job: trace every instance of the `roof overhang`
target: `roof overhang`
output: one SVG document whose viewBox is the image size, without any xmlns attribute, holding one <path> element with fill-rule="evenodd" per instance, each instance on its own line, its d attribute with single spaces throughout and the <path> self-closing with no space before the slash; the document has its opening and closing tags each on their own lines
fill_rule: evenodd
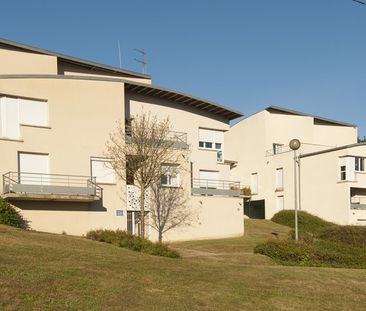
<svg viewBox="0 0 366 311">
<path fill-rule="evenodd" d="M 125 89 L 130 92 L 142 95 L 146 95 L 160 98 L 175 102 L 190 107 L 219 116 L 223 118 L 228 120 L 232 120 L 243 116 L 243 113 L 226 107 L 218 104 L 211 101 L 173 90 L 157 86 L 149 85 L 141 83 L 129 82 L 125 82 Z"/>
</svg>

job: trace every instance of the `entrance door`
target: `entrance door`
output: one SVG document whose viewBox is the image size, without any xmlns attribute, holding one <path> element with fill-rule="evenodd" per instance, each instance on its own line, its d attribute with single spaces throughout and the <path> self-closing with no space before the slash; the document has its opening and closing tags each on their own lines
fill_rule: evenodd
<svg viewBox="0 0 366 311">
<path fill-rule="evenodd" d="M 255 200 L 253 201 L 249 200 L 245 202 L 244 203 L 244 214 L 248 216 L 249 218 L 260 219 L 265 219 L 265 200 Z"/>
<path fill-rule="evenodd" d="M 49 176 L 46 175 L 49 174 L 49 156 L 46 154 L 28 153 L 18 152 L 18 164 L 19 180 L 21 184 L 26 184 L 45 185 L 49 184 Z"/>
</svg>

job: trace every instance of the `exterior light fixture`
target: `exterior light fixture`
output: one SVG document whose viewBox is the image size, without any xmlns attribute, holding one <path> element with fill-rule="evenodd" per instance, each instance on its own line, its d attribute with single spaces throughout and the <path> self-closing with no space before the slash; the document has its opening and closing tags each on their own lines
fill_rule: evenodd
<svg viewBox="0 0 366 311">
<path fill-rule="evenodd" d="M 297 154 L 297 150 L 301 147 L 301 143 L 300 140 L 296 139 L 292 139 L 289 143 L 289 147 L 294 151 L 294 197 L 295 223 L 295 240 L 298 241 L 298 202 L 297 183 L 298 185 L 297 178 L 297 165 L 299 162 L 299 158 Z"/>
</svg>

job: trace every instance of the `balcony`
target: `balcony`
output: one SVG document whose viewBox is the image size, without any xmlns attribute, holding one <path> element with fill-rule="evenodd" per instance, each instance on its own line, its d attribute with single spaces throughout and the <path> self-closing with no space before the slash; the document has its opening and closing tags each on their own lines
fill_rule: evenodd
<svg viewBox="0 0 366 311">
<path fill-rule="evenodd" d="M 241 194 L 240 186 L 240 182 L 223 180 L 199 179 L 192 179 L 192 195 L 218 196 L 239 197 Z"/>
<path fill-rule="evenodd" d="M 173 148 L 178 149 L 188 149 L 189 146 L 187 142 L 187 133 L 174 131 L 170 131 L 167 136 L 167 137 L 166 141 L 170 143 L 171 141 L 173 144 Z M 129 128 L 129 130 L 126 129 L 126 133 L 125 140 L 126 138 L 126 143 L 132 143 L 133 141 L 132 132 Z"/>
<path fill-rule="evenodd" d="M 3 192 L 2 197 L 11 200 L 22 200 L 45 201 L 58 201 L 81 202 L 91 202 L 100 200 L 102 197 L 102 188 L 95 184 L 95 177 L 85 176 L 53 174 L 26 173 L 20 172 L 9 172 L 3 175 Z"/>
</svg>

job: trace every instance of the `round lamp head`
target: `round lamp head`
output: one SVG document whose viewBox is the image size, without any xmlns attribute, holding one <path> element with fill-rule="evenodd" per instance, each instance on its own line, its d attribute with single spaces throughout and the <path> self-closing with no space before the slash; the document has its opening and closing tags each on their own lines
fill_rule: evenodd
<svg viewBox="0 0 366 311">
<path fill-rule="evenodd" d="M 289 144 L 289 147 L 293 150 L 298 150 L 300 148 L 301 144 L 301 142 L 297 139 L 292 139 Z"/>
</svg>

